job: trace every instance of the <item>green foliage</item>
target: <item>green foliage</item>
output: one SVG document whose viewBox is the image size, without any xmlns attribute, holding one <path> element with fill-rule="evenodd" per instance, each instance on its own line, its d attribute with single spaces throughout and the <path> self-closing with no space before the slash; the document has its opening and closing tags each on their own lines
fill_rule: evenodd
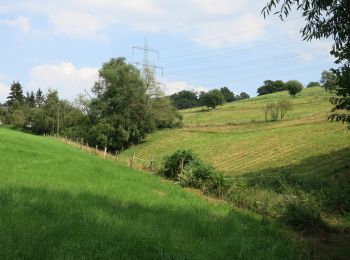
<svg viewBox="0 0 350 260">
<path fill-rule="evenodd" d="M 166 177 L 170 179 L 177 180 L 179 179 L 180 174 L 182 174 L 185 167 L 191 162 L 197 159 L 197 158 L 194 153 L 190 150 L 177 150 L 177 151 L 170 155 L 165 157 L 164 160 L 164 168 L 162 172 Z"/>
<path fill-rule="evenodd" d="M 287 82 L 286 83 L 286 88 L 288 91 L 290 95 L 292 95 L 295 99 L 296 94 L 302 91 L 303 87 L 302 83 L 296 80 L 291 80 Z"/>
<path fill-rule="evenodd" d="M 224 104 L 225 100 L 224 96 L 223 95 L 220 90 L 216 89 L 212 90 L 211 90 L 204 94 L 203 99 L 203 104 L 209 108 L 213 108 L 214 109 L 218 106 Z"/>
<path fill-rule="evenodd" d="M 266 80 L 263 85 L 257 89 L 257 92 L 259 96 L 268 94 L 282 91 L 286 90 L 286 88 L 285 83 L 281 80 L 271 81 L 273 80 Z"/>
<path fill-rule="evenodd" d="M 222 87 L 221 89 L 220 87 L 220 90 L 224 97 L 226 103 L 227 102 L 232 102 L 236 100 L 234 93 L 231 91 L 226 87 Z"/>
<path fill-rule="evenodd" d="M 152 117 L 155 122 L 155 124 L 158 129 L 167 128 L 171 128 L 182 127 L 182 116 L 177 109 L 173 106 L 169 97 L 162 97 L 158 98 L 155 98 L 150 101 L 151 105 L 151 111 Z"/>
<path fill-rule="evenodd" d="M 184 109 L 191 108 L 199 106 L 199 101 L 197 95 L 194 91 L 183 90 L 179 92 L 171 95 L 170 97 L 175 107 L 179 109 Z"/>
<path fill-rule="evenodd" d="M 239 100 L 249 99 L 251 97 L 245 92 L 241 92 L 238 99 L 238 96 L 237 99 Z"/>
<path fill-rule="evenodd" d="M 336 90 L 338 86 L 337 85 L 337 79 L 336 74 L 332 73 L 334 72 L 327 71 L 323 71 L 321 75 L 321 79 L 320 81 L 323 87 L 328 91 L 332 91 Z"/>
<path fill-rule="evenodd" d="M 151 116 L 151 112 L 146 93 L 146 87 L 144 82 L 138 69 L 131 65 L 126 63 L 124 58 L 112 59 L 108 62 L 103 64 L 102 68 L 99 71 L 99 80 L 95 84 L 93 91 L 96 97 L 92 99 L 89 105 L 92 128 L 90 132 L 87 136 L 89 143 L 93 145 L 106 146 L 110 150 L 116 150 L 128 146 L 132 143 L 139 143 L 145 136 L 145 135 L 153 130 L 155 126 Z"/>
<path fill-rule="evenodd" d="M 7 100 L 6 104 L 10 109 L 14 109 L 22 106 L 24 103 L 25 98 L 23 94 L 23 89 L 20 83 L 18 82 L 13 82 L 10 87 L 10 92 L 8 98 L 7 96 Z"/>
<path fill-rule="evenodd" d="M 284 222 L 289 225 L 298 230 L 306 230 L 308 231 L 326 227 L 321 218 L 321 206 L 319 202 L 311 195 L 297 188 L 293 187 L 287 187 L 284 193 L 289 195 L 284 196 L 283 206 L 284 210 L 280 218 Z"/>
<path fill-rule="evenodd" d="M 265 104 L 262 108 L 264 115 L 265 122 L 267 122 L 268 116 L 269 115 L 270 115 L 271 121 L 277 121 L 279 116 L 281 120 L 282 120 L 287 112 L 288 111 L 292 109 L 292 103 L 287 99 L 281 99 L 276 102 L 270 102 Z"/>
<path fill-rule="evenodd" d="M 319 87 L 321 86 L 319 82 L 309 82 L 307 86 L 306 87 L 306 88 Z"/>
</svg>

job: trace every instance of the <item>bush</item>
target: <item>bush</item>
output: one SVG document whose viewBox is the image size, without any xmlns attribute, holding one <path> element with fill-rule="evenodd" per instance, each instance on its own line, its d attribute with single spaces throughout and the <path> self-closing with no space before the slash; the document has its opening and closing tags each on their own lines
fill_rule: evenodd
<svg viewBox="0 0 350 260">
<path fill-rule="evenodd" d="M 200 160 L 196 158 L 196 159 L 192 161 L 186 166 L 184 170 L 184 175 L 180 176 L 181 182 L 184 186 L 190 186 L 196 188 L 205 188 L 209 183 L 211 181 L 214 174 L 214 169 L 211 165 L 207 164 Z"/>
<path fill-rule="evenodd" d="M 174 180 L 178 180 L 184 186 L 188 186 L 201 189 L 204 191 L 210 191 L 210 193 L 221 194 L 222 190 L 218 191 L 215 189 L 222 189 L 224 181 L 223 177 L 218 173 L 216 173 L 214 168 L 209 164 L 202 161 L 190 150 L 178 150 L 173 154 L 169 156 L 165 157 L 165 161 L 164 165 L 163 174 L 168 178 Z"/>
<path fill-rule="evenodd" d="M 321 218 L 321 206 L 319 202 L 311 195 L 305 192 L 295 188 L 287 188 L 286 193 L 289 194 L 285 196 L 284 204 L 282 206 L 284 210 L 280 218 L 284 222 L 297 230 L 305 230 L 309 231 L 314 229 L 318 229 L 324 227 L 325 225 Z"/>
<path fill-rule="evenodd" d="M 163 173 L 167 178 L 175 180 L 178 180 L 182 170 L 185 168 L 181 169 L 182 167 L 186 167 L 189 163 L 197 159 L 193 152 L 190 150 L 179 150 L 177 151 L 171 155 L 165 157 L 164 160 L 165 160 L 164 165 Z"/>
</svg>

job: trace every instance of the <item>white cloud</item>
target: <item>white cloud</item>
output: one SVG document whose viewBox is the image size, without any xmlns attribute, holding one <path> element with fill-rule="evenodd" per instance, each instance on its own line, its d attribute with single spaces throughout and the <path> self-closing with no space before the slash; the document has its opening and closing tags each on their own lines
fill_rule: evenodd
<svg viewBox="0 0 350 260">
<path fill-rule="evenodd" d="M 18 28 L 19 29 L 24 33 L 28 34 L 30 32 L 31 26 L 30 20 L 26 17 L 22 16 L 20 16 L 15 19 L 10 19 L 0 20 L 0 25 L 5 25 Z"/>
<path fill-rule="evenodd" d="M 5 102 L 9 93 L 9 86 L 6 85 L 0 82 L 0 102 Z"/>
<path fill-rule="evenodd" d="M 207 88 L 200 86 L 194 86 L 185 81 L 171 81 L 166 83 L 164 88 L 163 90 L 165 94 L 166 95 L 170 95 L 178 92 L 182 90 L 193 90 L 196 92 L 205 91 L 209 90 Z"/>
<path fill-rule="evenodd" d="M 63 62 L 58 64 L 45 64 L 37 66 L 31 69 L 30 74 L 31 79 L 29 83 L 29 88 L 34 89 L 40 88 L 47 91 L 50 88 L 58 90 L 60 97 L 71 100 L 75 98 L 86 89 L 90 89 L 98 77 L 98 69 L 96 68 L 88 67 L 76 68 L 72 63 L 68 62 Z"/>
<path fill-rule="evenodd" d="M 40 15 L 48 18 L 53 28 L 53 32 L 73 37 L 79 37 L 106 38 L 108 29 L 114 26 L 135 30 L 145 33 L 151 32 L 178 33 L 185 35 L 197 43 L 216 47 L 249 41 L 263 33 L 263 29 L 266 24 L 260 15 L 260 10 L 263 5 L 252 0 L 242 0 L 238 1 L 226 0 L 179 0 L 175 1 L 165 0 L 72 0 L 52 1 L 29 0 L 24 2 L 16 1 L 12 4 L 12 11 L 17 6 L 18 10 Z M 228 37 L 217 38 L 223 34 L 230 34 Z M 216 38 L 213 43 L 209 43 L 209 38 Z M 8 3 L 5 7 L 9 10 L 11 7 Z M 231 33 L 237 33 L 234 38 Z"/>
<path fill-rule="evenodd" d="M 264 29 L 267 24 L 267 22 L 260 18 L 248 13 L 240 17 L 240 19 L 232 19 L 221 21 L 211 21 L 207 23 L 200 26 L 199 32 L 195 39 L 197 43 L 211 47 L 219 48 L 225 45 L 233 45 L 236 43 L 244 43 L 249 42 L 256 38 L 264 33 Z"/>
<path fill-rule="evenodd" d="M 60 11 L 62 12 L 57 12 L 50 14 L 50 19 L 54 27 L 54 33 L 59 34 L 65 34 L 72 37 L 101 37 L 101 32 L 105 29 L 106 25 L 104 22 L 97 17 L 86 13 L 66 11 Z"/>
</svg>

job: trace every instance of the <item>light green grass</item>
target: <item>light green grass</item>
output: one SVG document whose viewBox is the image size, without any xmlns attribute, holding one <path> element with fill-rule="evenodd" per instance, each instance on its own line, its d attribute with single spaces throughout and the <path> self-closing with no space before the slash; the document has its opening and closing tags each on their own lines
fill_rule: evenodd
<svg viewBox="0 0 350 260">
<path fill-rule="evenodd" d="M 291 239 L 287 232 L 277 225 L 222 203 L 213 204 L 200 197 L 158 177 L 127 168 L 82 152 L 75 148 L 61 143 L 54 139 L 29 135 L 0 128 L 0 259 L 240 259 L 296 259 L 306 257 Z"/>
<path fill-rule="evenodd" d="M 153 157 L 160 161 L 164 156 L 172 153 L 178 149 L 191 149 L 203 159 L 213 164 L 215 168 L 230 176 L 236 176 L 243 175 L 258 171 L 263 171 L 273 168 L 284 167 L 303 163 L 306 159 L 334 153 L 350 147 L 350 132 L 345 125 L 326 121 L 326 113 L 331 107 L 329 100 L 330 94 L 319 88 L 306 89 L 296 99 L 290 98 L 294 104 L 293 110 L 288 112 L 285 120 L 274 122 L 258 122 L 258 119 L 263 120 L 263 114 L 261 108 L 267 102 L 276 101 L 280 98 L 286 97 L 287 93 L 276 93 L 226 105 L 221 109 L 208 112 L 197 112 L 201 109 L 184 110 L 185 121 L 189 122 L 189 116 L 200 122 L 198 126 L 185 125 L 184 129 L 179 129 L 159 131 L 147 137 L 143 143 L 122 153 L 121 160 L 128 161 L 135 151 L 137 157 L 149 160 Z M 222 122 L 235 122 L 235 120 L 244 123 L 236 125 L 226 125 Z"/>
</svg>

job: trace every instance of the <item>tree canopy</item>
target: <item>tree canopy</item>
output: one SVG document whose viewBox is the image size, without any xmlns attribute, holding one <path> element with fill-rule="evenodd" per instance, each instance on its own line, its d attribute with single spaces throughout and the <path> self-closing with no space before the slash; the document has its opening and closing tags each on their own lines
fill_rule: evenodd
<svg viewBox="0 0 350 260">
<path fill-rule="evenodd" d="M 300 92 L 303 88 L 303 87 L 302 83 L 296 80 L 291 80 L 286 83 L 286 87 L 290 95 L 292 95 L 295 99 L 296 94 Z"/>
<path fill-rule="evenodd" d="M 257 89 L 257 92 L 259 96 L 272 93 L 286 90 L 286 88 L 285 83 L 281 80 L 271 81 L 273 80 L 267 80 L 265 81 L 264 81 L 262 86 Z"/>
<path fill-rule="evenodd" d="M 216 89 L 213 89 L 204 94 L 203 99 L 204 105 L 208 107 L 208 108 L 212 108 L 215 109 L 218 105 L 222 105 L 225 101 L 224 95 L 222 94 L 220 90 Z"/>
</svg>

